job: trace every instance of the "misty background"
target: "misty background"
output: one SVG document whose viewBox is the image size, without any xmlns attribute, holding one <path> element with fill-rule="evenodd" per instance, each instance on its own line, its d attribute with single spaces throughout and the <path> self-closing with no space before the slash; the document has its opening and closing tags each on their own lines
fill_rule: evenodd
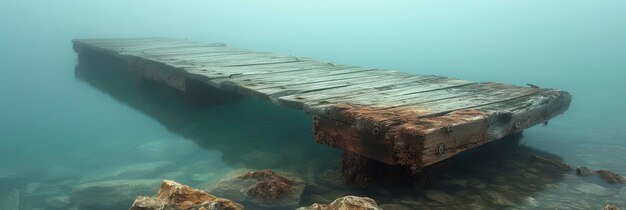
<svg viewBox="0 0 626 210">
<path fill-rule="evenodd" d="M 626 1 L 617 0 L 585 1 L 460 1 L 162 1 L 135 0 L 95 1 L 64 0 L 60 1 L 15 1 L 1 0 L 0 9 L 0 167 L 37 166 L 66 161 L 74 155 L 71 151 L 87 147 L 99 147 L 109 153 L 126 144 L 137 144 L 155 139 L 183 139 L 156 121 L 74 78 L 74 67 L 77 62 L 70 40 L 74 38 L 171 37 L 203 42 L 223 42 L 233 47 L 282 53 L 341 63 L 427 74 L 433 74 L 477 81 L 491 81 L 523 85 L 527 83 L 569 91 L 573 96 L 571 107 L 565 114 L 556 118 L 546 127 L 538 126 L 527 131 L 524 144 L 562 156 L 569 163 L 609 169 L 626 175 L 624 152 L 626 148 L 626 81 Z"/>
</svg>

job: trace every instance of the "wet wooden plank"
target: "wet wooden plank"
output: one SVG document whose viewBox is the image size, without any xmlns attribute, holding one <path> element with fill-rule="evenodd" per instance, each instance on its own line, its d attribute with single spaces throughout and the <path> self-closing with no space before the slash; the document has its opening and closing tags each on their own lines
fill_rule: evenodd
<svg viewBox="0 0 626 210">
<path fill-rule="evenodd" d="M 472 129 L 473 131 L 480 130 L 482 132 L 471 135 L 464 135 L 458 136 L 459 132 L 471 132 L 471 131 L 463 130 L 463 126 L 467 127 L 470 123 L 466 121 L 452 126 L 449 133 L 444 129 L 440 129 L 439 133 L 430 135 L 431 137 L 423 141 L 421 146 L 422 152 L 421 162 L 425 165 L 431 165 L 446 159 L 469 149 L 477 147 L 486 143 L 500 139 L 512 133 L 518 133 L 529 127 L 545 122 L 559 114 L 570 104 L 571 97 L 562 91 L 550 90 L 545 90 L 538 93 L 532 94 L 477 107 L 473 108 L 489 114 L 484 117 L 473 120 L 473 125 L 481 127 Z M 455 133 L 457 136 L 451 137 Z"/>
<path fill-rule="evenodd" d="M 321 61 L 288 55 L 229 47 L 222 43 L 204 43 L 166 38 L 133 38 L 129 39 L 78 39 L 73 41 L 75 50 L 81 57 L 100 53 L 114 56 L 127 61 L 130 70 L 144 78 L 171 86 L 182 91 L 187 91 L 186 80 L 195 80 L 204 82 L 216 88 L 265 99 L 282 106 L 304 110 L 314 115 L 314 133 L 316 141 L 387 163 L 405 165 L 414 170 L 433 164 L 462 152 L 517 132 L 550 119 L 567 110 L 572 97 L 565 91 L 516 86 L 496 83 L 475 82 L 433 75 L 421 75 L 389 70 L 376 69 Z"/>
</svg>

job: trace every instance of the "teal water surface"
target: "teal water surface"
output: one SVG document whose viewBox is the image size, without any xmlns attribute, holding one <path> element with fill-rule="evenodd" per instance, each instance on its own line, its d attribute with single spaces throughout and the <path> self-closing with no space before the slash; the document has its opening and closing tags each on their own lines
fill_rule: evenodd
<svg viewBox="0 0 626 210">
<path fill-rule="evenodd" d="M 302 206 L 329 201 L 346 194 L 369 196 L 388 209 L 417 208 L 462 209 L 472 208 L 565 209 L 598 209 L 610 202 L 626 209 L 626 185 L 611 185 L 594 178 L 583 178 L 570 174 L 547 172 L 526 163 L 529 154 L 545 153 L 559 157 L 573 166 L 586 166 L 593 169 L 608 169 L 626 176 L 626 112 L 623 108 L 626 98 L 626 3 L 622 1 L 483 1 L 470 3 L 461 1 L 401 1 L 393 3 L 378 1 L 367 2 L 357 1 L 235 1 L 223 2 L 201 1 L 170 2 L 134 1 L 109 1 L 89 2 L 74 0 L 57 1 L 1 1 L 0 6 L 0 208 L 41 209 L 59 209 L 76 208 L 85 200 L 71 193 L 82 184 L 111 180 L 173 179 L 198 188 L 209 185 L 234 170 L 248 168 L 299 171 L 309 184 L 301 202 Z M 548 126 L 537 126 L 526 131 L 522 141 L 523 146 L 508 154 L 495 154 L 480 161 L 467 160 L 460 169 L 446 171 L 433 185 L 408 187 L 388 186 L 362 188 L 340 185 L 336 171 L 340 168 L 341 151 L 313 143 L 309 115 L 251 99 L 229 99 L 229 103 L 199 102 L 183 97 L 175 91 L 151 84 L 138 85 L 122 78 L 85 72 L 76 68 L 77 61 L 69 40 L 75 38 L 141 37 L 166 36 L 204 42 L 224 42 L 235 47 L 277 52 L 348 64 L 454 77 L 477 81 L 494 81 L 523 85 L 527 83 L 570 91 L 573 96 L 571 107 L 565 114 L 552 120 Z M 69 205 L 56 208 L 47 199 L 70 196 Z M 129 207 L 124 204 L 102 208 L 116 209 Z M 115 72 L 118 67 L 102 67 Z"/>
</svg>

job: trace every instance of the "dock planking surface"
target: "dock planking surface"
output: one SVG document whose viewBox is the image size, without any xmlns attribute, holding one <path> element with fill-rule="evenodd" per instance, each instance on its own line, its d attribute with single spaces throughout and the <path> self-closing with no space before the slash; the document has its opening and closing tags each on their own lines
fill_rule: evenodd
<svg viewBox="0 0 626 210">
<path fill-rule="evenodd" d="M 80 57 L 105 55 L 116 57 L 127 62 L 130 70 L 141 77 L 171 86 L 182 91 L 187 91 L 187 80 L 197 80 L 216 88 L 264 99 L 285 107 L 301 109 L 314 115 L 313 130 L 316 142 L 326 144 L 389 164 L 409 166 L 416 171 L 467 150 L 521 131 L 531 126 L 545 122 L 567 110 L 572 97 L 567 92 L 554 89 L 527 87 L 488 82 L 475 82 L 433 75 L 420 75 L 390 70 L 369 68 L 319 61 L 308 58 L 257 51 L 233 48 L 221 43 L 204 43 L 166 38 L 139 38 L 135 39 L 73 39 L 74 49 Z"/>
</svg>

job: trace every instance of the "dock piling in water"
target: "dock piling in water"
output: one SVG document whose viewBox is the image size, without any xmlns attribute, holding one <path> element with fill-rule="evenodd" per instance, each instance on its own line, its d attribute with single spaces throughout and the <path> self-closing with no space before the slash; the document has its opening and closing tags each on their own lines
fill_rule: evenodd
<svg viewBox="0 0 626 210">
<path fill-rule="evenodd" d="M 268 100 L 281 106 L 303 110 L 313 115 L 313 130 L 315 141 L 391 165 L 403 165 L 417 171 L 460 153 L 521 131 L 536 124 L 543 123 L 567 110 L 571 99 L 569 93 L 559 90 L 534 87 L 525 87 L 489 82 L 475 82 L 439 76 L 410 74 L 403 72 L 338 64 L 291 56 L 228 47 L 223 44 L 209 44 L 166 38 L 138 38 L 134 39 L 77 39 L 72 41 L 80 63 L 101 57 L 114 57 L 128 64 L 129 70 L 138 77 L 164 84 L 181 91 L 189 91 L 190 84 L 203 83 L 214 88 Z"/>
</svg>

